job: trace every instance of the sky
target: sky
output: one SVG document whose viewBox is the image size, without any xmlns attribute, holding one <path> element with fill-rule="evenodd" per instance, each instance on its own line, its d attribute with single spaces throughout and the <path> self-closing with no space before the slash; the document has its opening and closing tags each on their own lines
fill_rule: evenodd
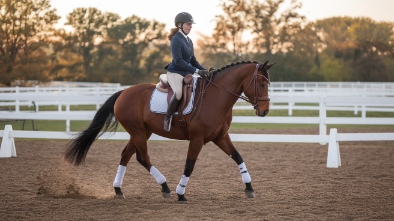
<svg viewBox="0 0 394 221">
<path fill-rule="evenodd" d="M 57 26 L 61 28 L 66 21 L 66 16 L 76 8 L 81 7 L 94 7 L 103 12 L 109 12 L 116 13 L 123 19 L 133 15 L 150 20 L 154 19 L 165 24 L 168 31 L 174 27 L 174 18 L 180 12 L 189 12 L 193 17 L 195 22 L 192 31 L 189 35 L 192 39 L 198 38 L 199 34 L 210 35 L 215 26 L 215 15 L 219 15 L 222 11 L 219 5 L 220 0 L 50 0 L 51 6 L 57 9 L 57 13 L 61 18 Z M 336 16 L 369 17 L 377 21 L 387 21 L 394 22 L 394 0 L 301 0 L 303 7 L 299 10 L 300 14 L 305 15 L 308 21 Z"/>
</svg>

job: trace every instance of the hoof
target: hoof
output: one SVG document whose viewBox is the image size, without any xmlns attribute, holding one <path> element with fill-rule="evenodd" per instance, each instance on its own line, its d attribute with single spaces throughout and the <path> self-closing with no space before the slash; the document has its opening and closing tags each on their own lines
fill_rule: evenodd
<svg viewBox="0 0 394 221">
<path fill-rule="evenodd" d="M 114 199 L 125 199 L 125 197 L 123 193 L 124 192 L 122 192 L 120 187 L 114 187 L 115 193 Z"/>
<path fill-rule="evenodd" d="M 248 198 L 254 198 L 255 196 L 254 191 L 250 182 L 249 183 L 245 183 L 246 187 L 245 189 L 245 193 Z"/>
<path fill-rule="evenodd" d="M 245 189 L 245 193 L 248 198 L 255 198 L 255 194 L 254 191 L 246 190 Z"/>
<path fill-rule="evenodd" d="M 188 202 L 184 195 L 182 195 L 178 194 L 178 202 L 181 203 L 187 203 Z"/>
<path fill-rule="evenodd" d="M 114 199 L 125 199 L 125 196 L 122 194 L 116 194 L 114 197 Z"/>
<path fill-rule="evenodd" d="M 162 197 L 165 198 L 170 198 L 171 197 L 171 193 L 163 192 L 162 193 Z"/>
<path fill-rule="evenodd" d="M 166 182 L 165 181 L 162 185 L 161 183 L 162 189 L 161 193 L 162 192 L 163 199 L 164 198 L 169 198 L 171 195 L 171 191 L 168 186 Z"/>
</svg>

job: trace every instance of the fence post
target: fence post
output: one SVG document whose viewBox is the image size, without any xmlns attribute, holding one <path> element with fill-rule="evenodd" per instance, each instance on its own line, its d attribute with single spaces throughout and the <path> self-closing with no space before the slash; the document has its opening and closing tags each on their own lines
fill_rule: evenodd
<svg viewBox="0 0 394 221">
<path fill-rule="evenodd" d="M 330 129 L 329 141 L 327 157 L 327 168 L 337 168 L 341 166 L 341 160 L 340 155 L 339 144 L 337 140 L 337 129 L 335 128 L 331 128 L 333 129 Z"/>
<path fill-rule="evenodd" d="M 18 112 L 20 111 L 20 102 L 18 98 L 15 102 L 15 111 Z M 19 86 L 16 86 L 15 89 L 16 96 L 17 95 L 19 94 Z"/>
<path fill-rule="evenodd" d="M 319 135 L 326 135 L 327 131 L 327 126 L 325 122 L 327 116 L 326 112 L 327 110 L 325 102 L 325 99 L 323 95 L 320 96 L 319 109 Z M 320 143 L 321 145 L 325 145 L 327 143 Z"/>
<path fill-rule="evenodd" d="M 0 158 L 3 158 L 16 157 L 16 151 L 14 139 L 11 135 L 10 133 L 12 132 L 12 125 L 5 125 L 5 129 L 4 130 L 3 135 L 0 152 Z"/>
<path fill-rule="evenodd" d="M 70 124 L 70 120 L 66 120 L 66 132 L 70 132 L 70 126 L 71 128 Z M 66 111 L 68 115 L 70 112 L 70 106 L 68 103 L 66 106 Z"/>
<path fill-rule="evenodd" d="M 99 89 L 97 86 L 95 89 L 95 95 L 98 96 L 99 96 Z M 97 111 L 100 107 L 99 103 L 97 101 L 96 105 L 96 109 Z"/>
<path fill-rule="evenodd" d="M 289 101 L 288 104 L 288 116 L 292 116 L 293 110 L 292 111 L 294 103 L 294 102 Z M 294 93 L 293 89 L 289 89 L 289 97 L 293 97 L 293 93 Z"/>
<path fill-rule="evenodd" d="M 364 104 L 360 107 L 362 107 L 362 113 L 361 111 L 362 115 L 361 117 L 364 118 L 366 118 L 366 105 Z"/>
<path fill-rule="evenodd" d="M 366 118 L 366 108 L 365 104 L 362 104 L 361 107 L 361 116 L 362 118 Z M 365 93 L 365 89 L 367 88 L 364 88 L 362 96 L 364 99 L 366 97 Z"/>
</svg>

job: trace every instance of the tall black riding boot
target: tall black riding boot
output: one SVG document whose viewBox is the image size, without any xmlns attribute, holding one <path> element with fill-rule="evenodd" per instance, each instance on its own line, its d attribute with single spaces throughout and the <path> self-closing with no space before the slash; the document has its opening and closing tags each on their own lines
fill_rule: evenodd
<svg viewBox="0 0 394 221">
<path fill-rule="evenodd" d="M 170 131 L 171 129 L 171 124 L 173 116 L 178 106 L 179 102 L 176 97 L 176 94 L 174 93 L 170 100 L 166 115 L 164 119 L 163 127 L 165 131 Z"/>
</svg>

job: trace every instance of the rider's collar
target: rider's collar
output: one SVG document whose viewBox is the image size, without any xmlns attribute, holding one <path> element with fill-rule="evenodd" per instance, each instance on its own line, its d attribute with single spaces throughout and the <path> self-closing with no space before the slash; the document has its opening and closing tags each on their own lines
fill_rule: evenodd
<svg viewBox="0 0 394 221">
<path fill-rule="evenodd" d="M 182 30 L 180 30 L 180 33 L 184 36 L 186 40 L 188 39 L 187 35 L 185 33 L 184 34 Z"/>
</svg>

